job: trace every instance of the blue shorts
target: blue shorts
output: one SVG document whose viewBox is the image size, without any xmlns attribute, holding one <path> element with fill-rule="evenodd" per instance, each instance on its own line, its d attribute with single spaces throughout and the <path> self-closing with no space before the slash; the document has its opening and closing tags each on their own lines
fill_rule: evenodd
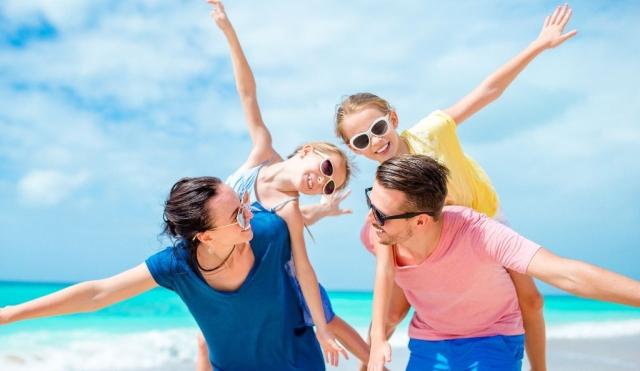
<svg viewBox="0 0 640 371">
<path fill-rule="evenodd" d="M 442 370 L 491 371 L 520 371 L 522 367 L 522 362 L 524 351 L 524 335 L 506 336 L 499 335 L 497 336 L 431 341 L 411 338 L 409 343 L 410 357 L 406 370 L 411 371 Z"/>
<path fill-rule="evenodd" d="M 304 321 L 307 326 L 315 326 L 309 309 L 304 298 L 300 285 L 295 275 L 295 268 L 291 259 L 285 266 L 290 278 L 295 291 L 297 295 L 299 304 L 303 312 Z M 326 323 L 331 322 L 335 316 L 330 300 L 326 291 L 323 286 L 319 284 L 320 295 L 325 317 Z"/>
</svg>

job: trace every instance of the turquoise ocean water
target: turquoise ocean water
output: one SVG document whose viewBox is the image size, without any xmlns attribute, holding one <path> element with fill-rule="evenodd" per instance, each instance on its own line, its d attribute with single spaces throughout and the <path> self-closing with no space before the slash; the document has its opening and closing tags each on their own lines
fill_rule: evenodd
<svg viewBox="0 0 640 371">
<path fill-rule="evenodd" d="M 196 326 L 187 309 L 175 294 L 167 290 L 158 288 L 139 296 L 94 313 L 79 314 L 43 319 L 32 320 L 0 327 L 0 369 L 10 369 L 16 365 L 45 363 L 48 369 L 140 369 L 166 366 L 176 362 L 193 359 L 195 352 L 195 340 Z M 603 338 L 640 334 L 640 309 L 564 296 L 545 296 L 545 315 L 549 338 Z M 334 291 L 329 293 L 336 313 L 362 333 L 366 331 L 370 318 L 372 299 L 372 292 L 356 292 Z M 61 284 L 21 283 L 0 282 L 0 306 L 16 304 L 60 289 L 66 286 Z M 391 342 L 395 346 L 404 346 L 408 340 L 405 329 L 401 329 Z"/>
</svg>

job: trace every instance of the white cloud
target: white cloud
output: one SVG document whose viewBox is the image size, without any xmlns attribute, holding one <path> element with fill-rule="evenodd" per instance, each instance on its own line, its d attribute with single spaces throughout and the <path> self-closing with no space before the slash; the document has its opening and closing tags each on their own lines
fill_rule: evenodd
<svg viewBox="0 0 640 371">
<path fill-rule="evenodd" d="M 226 42 L 208 15 L 210 7 L 203 1 L 13 1 L 0 2 L 0 10 L 12 26 L 37 23 L 35 15 L 42 15 L 59 31 L 55 39 L 36 40 L 22 48 L 0 47 L 0 168 L 2 181 L 11 181 L 26 202 L 43 205 L 87 199 L 106 210 L 113 198 L 125 204 L 156 205 L 178 176 L 211 174 L 223 176 L 244 160 L 249 148 L 241 110 L 234 88 Z M 389 99 L 398 111 L 405 128 L 432 110 L 453 103 L 535 38 L 547 9 L 532 1 L 515 4 L 496 1 L 439 2 L 403 1 L 394 3 L 327 1 L 279 1 L 225 3 L 255 73 L 263 116 L 273 132 L 274 142 L 284 154 L 305 140 L 333 138 L 333 109 L 344 94 L 369 90 Z M 640 102 L 636 43 L 640 30 L 633 13 L 623 6 L 586 8 L 592 4 L 576 4 L 573 22 L 581 33 L 568 43 L 537 58 L 500 100 L 460 129 L 472 133 L 464 145 L 509 192 L 525 184 L 534 189 L 552 189 L 576 205 L 585 193 L 615 188 L 623 199 L 633 197 L 629 187 L 640 184 L 635 158 L 640 157 L 638 121 Z M 536 206 L 535 193 L 513 196 L 516 203 Z M 509 131 L 502 127 L 490 126 L 493 120 L 512 125 Z M 608 176 L 599 179 L 596 169 L 607 169 Z M 362 184 L 370 182 L 369 172 L 360 174 Z M 361 195 L 355 190 L 353 198 L 361 202 Z"/>
<path fill-rule="evenodd" d="M 33 170 L 23 177 L 18 184 L 20 194 L 24 200 L 30 205 L 37 206 L 53 206 L 59 203 L 86 184 L 89 179 L 88 173 L 65 174 L 54 170 Z"/>
</svg>

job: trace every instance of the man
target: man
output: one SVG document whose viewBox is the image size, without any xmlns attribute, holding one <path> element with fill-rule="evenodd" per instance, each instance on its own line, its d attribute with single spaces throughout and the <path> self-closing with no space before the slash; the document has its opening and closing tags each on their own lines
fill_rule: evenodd
<svg viewBox="0 0 640 371">
<path fill-rule="evenodd" d="M 369 250 L 375 250 L 377 262 L 369 370 L 382 370 L 385 362 L 390 361 L 390 348 L 386 340 L 385 319 L 389 304 L 390 290 L 394 280 L 415 310 L 409 329 L 411 355 L 406 370 L 521 370 L 524 345 L 524 330 L 516 293 L 507 269 L 530 275 L 575 295 L 640 307 L 640 282 L 586 263 L 559 257 L 501 224 L 473 210 L 458 206 L 444 207 L 448 170 L 430 157 L 419 155 L 405 155 L 389 159 L 378 167 L 373 187 L 367 190 L 367 199 L 370 209 L 368 220 L 369 228 L 363 232 L 363 241 Z"/>
</svg>

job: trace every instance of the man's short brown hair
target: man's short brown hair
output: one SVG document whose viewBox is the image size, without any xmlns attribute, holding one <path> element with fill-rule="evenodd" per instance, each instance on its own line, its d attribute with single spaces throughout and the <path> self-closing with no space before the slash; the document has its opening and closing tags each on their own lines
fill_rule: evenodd
<svg viewBox="0 0 640 371">
<path fill-rule="evenodd" d="M 406 198 L 405 211 L 410 212 L 429 212 L 438 220 L 442 210 L 447 193 L 447 179 L 449 172 L 447 168 L 432 158 L 424 155 L 401 155 L 385 160 L 376 170 L 376 181 L 385 188 L 403 192 Z"/>
</svg>

